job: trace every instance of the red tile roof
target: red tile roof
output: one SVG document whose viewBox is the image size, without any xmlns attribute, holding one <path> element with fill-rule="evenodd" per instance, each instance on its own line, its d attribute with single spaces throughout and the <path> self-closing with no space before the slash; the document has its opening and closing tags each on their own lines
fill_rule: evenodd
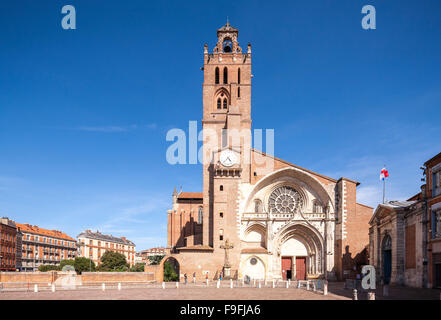
<svg viewBox="0 0 441 320">
<path fill-rule="evenodd" d="M 178 199 L 202 199 L 203 197 L 203 196 L 202 192 L 182 192 L 178 195 Z"/>
<path fill-rule="evenodd" d="M 37 226 L 32 226 L 28 224 L 26 224 L 16 223 L 17 228 L 18 228 L 23 232 L 27 232 L 36 234 L 46 236 L 64 239 L 73 241 L 77 241 L 75 239 L 68 236 L 68 235 L 57 230 L 51 230 L 40 228 Z"/>
</svg>

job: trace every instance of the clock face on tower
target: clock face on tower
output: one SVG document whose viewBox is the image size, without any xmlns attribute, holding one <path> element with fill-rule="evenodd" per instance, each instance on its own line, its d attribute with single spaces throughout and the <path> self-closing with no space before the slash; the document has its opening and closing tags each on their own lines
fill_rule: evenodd
<svg viewBox="0 0 441 320">
<path fill-rule="evenodd" d="M 235 153 L 233 151 L 229 150 L 225 150 L 221 152 L 220 157 L 220 161 L 222 164 L 223 165 L 227 167 L 231 167 L 233 165 L 237 163 L 237 157 Z"/>
</svg>

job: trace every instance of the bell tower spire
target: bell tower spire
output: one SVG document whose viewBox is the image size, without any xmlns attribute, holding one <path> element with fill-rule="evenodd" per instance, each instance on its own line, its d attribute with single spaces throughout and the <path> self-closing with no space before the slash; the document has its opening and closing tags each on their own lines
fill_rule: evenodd
<svg viewBox="0 0 441 320">
<path fill-rule="evenodd" d="M 215 191 L 209 188 L 213 178 L 211 166 L 214 160 L 218 160 L 219 154 L 222 149 L 228 148 L 239 149 L 241 145 L 234 145 L 230 144 L 228 133 L 234 130 L 251 130 L 251 55 L 250 44 L 246 53 L 242 52 L 238 39 L 239 30 L 230 25 L 228 17 L 226 24 L 217 30 L 217 42 L 212 52 L 208 51 L 208 45 L 204 45 L 204 55 L 203 110 L 203 118 L 202 122 L 204 139 L 203 150 L 203 207 L 204 221 L 211 221 L 211 225 L 207 223 L 203 225 L 203 245 L 217 246 L 218 236 L 216 238 L 213 217 L 213 208 L 210 204 L 209 195 Z M 250 168 L 246 165 L 241 166 L 244 153 L 238 150 L 239 163 L 237 163 L 241 171 L 240 179 L 244 182 L 249 179 Z"/>
</svg>

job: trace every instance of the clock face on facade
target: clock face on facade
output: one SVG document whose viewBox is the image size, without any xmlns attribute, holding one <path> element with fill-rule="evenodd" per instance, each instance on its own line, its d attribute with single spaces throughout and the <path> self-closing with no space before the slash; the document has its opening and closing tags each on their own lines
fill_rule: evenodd
<svg viewBox="0 0 441 320">
<path fill-rule="evenodd" d="M 237 157 L 235 153 L 233 151 L 229 150 L 225 150 L 221 152 L 220 157 L 220 161 L 224 166 L 229 167 L 237 163 Z"/>
</svg>

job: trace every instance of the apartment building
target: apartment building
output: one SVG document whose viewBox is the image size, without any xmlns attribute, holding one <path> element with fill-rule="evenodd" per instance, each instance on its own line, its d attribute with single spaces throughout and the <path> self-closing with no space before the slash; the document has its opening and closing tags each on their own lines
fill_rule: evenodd
<svg viewBox="0 0 441 320">
<path fill-rule="evenodd" d="M 0 219 L 0 271 L 16 271 L 16 240 L 17 228 L 14 222 L 4 217 Z"/>
<path fill-rule="evenodd" d="M 94 232 L 90 230 L 86 230 L 77 236 L 79 244 L 79 255 L 91 259 L 98 265 L 101 263 L 101 258 L 105 252 L 109 250 L 123 254 L 126 258 L 127 261 L 132 267 L 135 263 L 135 244 L 131 241 L 123 237 L 118 238 L 111 235 L 105 235 L 98 231 Z"/>
<path fill-rule="evenodd" d="M 441 288 L 441 153 L 440 153 L 424 163 L 426 171 L 426 180 L 427 184 L 426 188 L 427 206 L 428 213 L 427 218 L 429 221 L 429 237 L 427 245 L 428 255 L 428 275 L 429 285 L 434 288 Z"/>
<path fill-rule="evenodd" d="M 40 265 L 59 265 L 60 261 L 66 259 L 75 259 L 77 252 L 76 240 L 70 237 L 61 231 L 44 229 L 34 225 L 16 223 L 18 231 L 21 232 L 21 239 L 22 243 L 21 247 L 22 257 L 22 271 L 36 271 Z"/>
</svg>

